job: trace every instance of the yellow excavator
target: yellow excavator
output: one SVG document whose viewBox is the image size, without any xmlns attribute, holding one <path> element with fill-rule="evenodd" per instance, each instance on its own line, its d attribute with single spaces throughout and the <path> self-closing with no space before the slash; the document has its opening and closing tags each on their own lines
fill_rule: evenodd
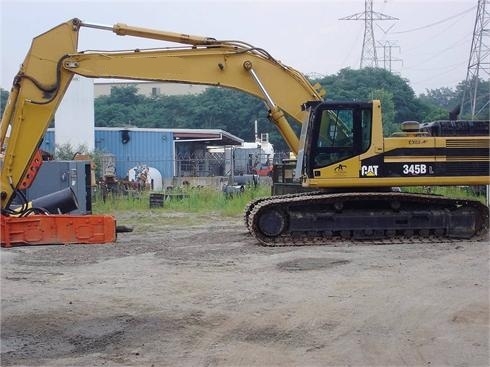
<svg viewBox="0 0 490 367">
<path fill-rule="evenodd" d="M 485 134 L 471 132 L 458 135 L 436 136 L 413 122 L 406 123 L 404 131 L 396 136 L 384 138 L 380 101 L 323 101 L 324 93 L 319 86 L 312 86 L 303 74 L 273 58 L 267 51 L 240 41 L 223 41 L 212 38 L 161 31 L 119 24 L 108 26 L 88 23 L 72 19 L 34 38 L 30 49 L 14 82 L 0 125 L 1 171 L 1 235 L 2 247 L 16 244 L 95 243 L 115 242 L 117 229 L 115 218 L 103 215 L 75 216 L 61 213 L 55 202 L 48 206 L 55 209 L 36 208 L 35 203 L 14 204 L 14 197 L 22 199 L 22 190 L 30 186 L 42 161 L 39 152 L 40 143 L 73 76 L 78 75 L 93 78 L 116 78 L 213 85 L 236 89 L 263 99 L 268 109 L 270 122 L 274 123 L 297 159 L 294 176 L 297 181 L 287 193 L 257 200 L 247 206 L 245 220 L 250 233 L 264 245 L 331 243 L 338 239 L 373 240 L 448 238 L 476 238 L 487 231 L 489 208 L 475 200 L 458 200 L 431 195 L 411 194 L 394 191 L 393 187 L 421 185 L 484 185 L 489 183 L 489 145 L 488 126 Z M 84 27 L 111 31 L 118 35 L 153 39 L 178 43 L 178 47 L 124 51 L 78 51 L 79 30 Z M 287 118 L 301 124 L 301 135 L 297 136 Z"/>
</svg>

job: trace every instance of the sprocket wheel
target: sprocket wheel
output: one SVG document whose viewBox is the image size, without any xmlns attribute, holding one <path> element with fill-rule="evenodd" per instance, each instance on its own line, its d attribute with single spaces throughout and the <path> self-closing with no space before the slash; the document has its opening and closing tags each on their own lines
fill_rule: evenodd
<svg viewBox="0 0 490 367">
<path fill-rule="evenodd" d="M 259 218 L 257 224 L 259 229 L 265 236 L 272 237 L 276 237 L 283 233 L 287 227 L 288 223 L 287 215 L 283 211 L 273 208 L 271 208 L 262 213 Z"/>
</svg>

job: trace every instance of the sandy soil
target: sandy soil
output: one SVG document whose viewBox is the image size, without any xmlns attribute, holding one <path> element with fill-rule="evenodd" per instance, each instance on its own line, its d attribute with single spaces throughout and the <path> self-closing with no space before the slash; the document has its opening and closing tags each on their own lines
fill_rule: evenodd
<svg viewBox="0 0 490 367">
<path fill-rule="evenodd" d="M 259 246 L 246 232 L 241 219 L 151 214 L 156 216 L 149 224 L 138 226 L 138 214 L 121 220 L 136 223 L 135 233 L 120 234 L 116 245 L 21 247 L 1 250 L 1 366 L 328 366 L 487 366 L 489 362 L 489 243 L 448 243 L 375 246 L 329 246 L 269 248 Z"/>
</svg>

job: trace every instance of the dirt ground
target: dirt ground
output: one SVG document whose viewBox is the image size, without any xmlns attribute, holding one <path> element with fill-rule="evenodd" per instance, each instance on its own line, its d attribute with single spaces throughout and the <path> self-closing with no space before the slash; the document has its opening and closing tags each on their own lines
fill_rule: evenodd
<svg viewBox="0 0 490 367">
<path fill-rule="evenodd" d="M 148 213 L 135 213 L 119 219 L 119 223 L 136 225 L 134 233 L 120 234 L 116 245 L 21 247 L 1 250 L 1 366 L 369 366 L 488 366 L 489 360 L 489 244 L 472 242 L 371 246 L 353 245 L 270 248 L 260 246 L 247 233 L 241 219 L 198 215 Z"/>
</svg>

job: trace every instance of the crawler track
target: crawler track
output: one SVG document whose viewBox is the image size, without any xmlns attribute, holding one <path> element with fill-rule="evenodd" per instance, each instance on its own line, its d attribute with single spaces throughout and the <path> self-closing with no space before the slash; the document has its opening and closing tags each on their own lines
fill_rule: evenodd
<svg viewBox="0 0 490 367">
<path fill-rule="evenodd" d="M 273 197 L 263 197 L 250 201 L 245 208 L 244 213 L 244 222 L 248 230 L 250 231 L 249 219 L 253 209 L 258 205 L 266 201 L 270 201 Z M 287 194 L 276 196 L 275 198 L 287 199 L 294 198 L 299 196 L 303 196 L 306 194 L 310 196 L 325 194 L 325 192 L 318 191 L 314 191 L 314 192 L 303 193 Z"/>
<path fill-rule="evenodd" d="M 421 242 L 425 243 L 469 239 L 476 241 L 485 240 L 488 229 L 489 208 L 478 201 L 447 198 L 433 195 L 386 192 L 332 193 L 312 192 L 258 199 L 247 206 L 245 213 L 245 220 L 249 231 L 262 244 L 268 246 L 288 246 L 356 244 L 387 244 Z"/>
</svg>

